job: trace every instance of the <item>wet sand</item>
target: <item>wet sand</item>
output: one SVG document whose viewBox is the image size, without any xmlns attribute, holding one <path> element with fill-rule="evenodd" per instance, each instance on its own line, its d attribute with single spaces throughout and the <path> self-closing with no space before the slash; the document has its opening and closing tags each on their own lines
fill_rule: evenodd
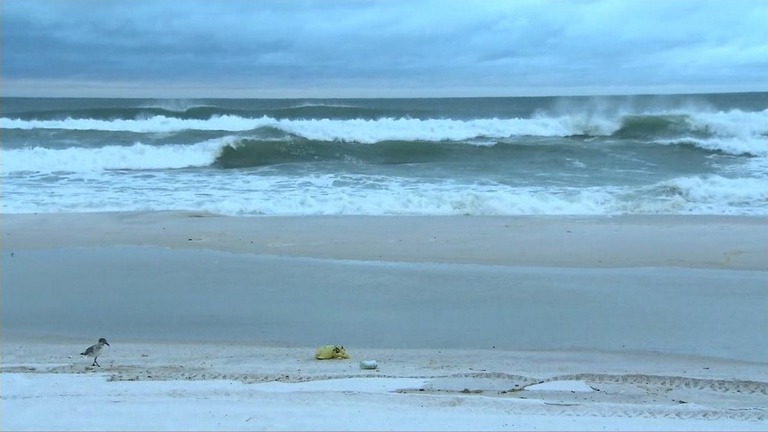
<svg viewBox="0 0 768 432">
<path fill-rule="evenodd" d="M 402 420 L 375 417 L 371 423 L 350 423 L 350 428 L 416 429 L 467 429 L 471 423 L 441 423 L 447 403 L 463 404 L 469 416 L 476 409 L 489 409 L 488 423 L 473 423 L 480 429 L 511 428 L 502 413 L 531 416 L 517 427 L 590 428 L 607 424 L 616 429 L 696 429 L 761 428 L 767 419 L 768 359 L 768 218 L 649 216 L 583 218 L 537 217 L 350 217 L 238 218 L 192 213 L 158 212 L 72 215 L 2 215 L 2 301 L 3 401 L 27 414 L 3 419 L 3 426 L 17 426 L 36 412 L 23 396 L 59 399 L 23 384 L 29 380 L 64 380 L 63 387 L 88 378 L 135 384 L 126 397 L 128 412 L 144 412 L 149 408 L 133 404 L 147 382 L 235 382 L 253 386 L 232 403 L 249 405 L 279 391 L 264 385 L 334 382 L 335 388 L 294 388 L 284 407 L 312 402 L 319 392 L 364 410 L 382 405 L 401 411 L 404 397 L 419 398 L 434 422 L 419 423 L 420 414 L 404 410 Z M 343 343 L 354 356 L 350 361 L 319 362 L 311 358 L 315 346 Z M 113 345 L 97 369 L 76 354 L 102 336 Z M 224 428 L 342 428 L 284 419 L 284 423 L 219 423 Z M 358 361 L 369 357 L 379 361 L 379 370 L 360 371 Z M 45 429 L 84 426 L 72 418 L 63 423 L 38 424 Z M 196 410 L 194 398 L 164 398 L 159 398 Z M 647 423 L 624 422 L 641 418 Z"/>
</svg>

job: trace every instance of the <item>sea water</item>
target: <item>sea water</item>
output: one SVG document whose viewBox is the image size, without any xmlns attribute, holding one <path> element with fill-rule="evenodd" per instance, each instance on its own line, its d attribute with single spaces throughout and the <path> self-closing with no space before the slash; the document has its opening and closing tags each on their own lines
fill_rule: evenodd
<svg viewBox="0 0 768 432">
<path fill-rule="evenodd" d="M 3 98 L 1 106 L 2 213 L 191 210 L 233 215 L 473 215 L 768 214 L 768 93 L 589 97 L 414 99 L 204 99 L 200 100 Z"/>
</svg>

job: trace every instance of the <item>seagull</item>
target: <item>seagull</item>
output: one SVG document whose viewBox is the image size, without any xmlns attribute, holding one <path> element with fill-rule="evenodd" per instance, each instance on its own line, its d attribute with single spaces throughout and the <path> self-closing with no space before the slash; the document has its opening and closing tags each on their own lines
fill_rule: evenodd
<svg viewBox="0 0 768 432">
<path fill-rule="evenodd" d="M 100 354 L 102 349 L 104 345 L 110 346 L 108 342 L 107 342 L 105 338 L 100 338 L 97 344 L 93 345 L 89 347 L 83 352 L 80 355 L 91 357 L 95 357 L 92 366 L 96 366 L 100 367 L 101 366 L 97 363 L 97 359 Z"/>
</svg>

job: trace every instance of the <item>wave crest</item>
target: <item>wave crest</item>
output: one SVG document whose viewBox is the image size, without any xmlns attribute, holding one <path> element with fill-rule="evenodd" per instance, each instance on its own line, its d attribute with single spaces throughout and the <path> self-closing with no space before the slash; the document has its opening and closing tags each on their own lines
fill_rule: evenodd
<svg viewBox="0 0 768 432">
<path fill-rule="evenodd" d="M 425 142 L 501 140 L 518 137 L 608 137 L 615 139 L 667 144 L 685 142 L 709 151 L 762 156 L 768 154 L 768 110 L 757 112 L 732 111 L 725 112 L 667 113 L 635 114 L 612 117 L 603 115 L 569 114 L 557 116 L 537 115 L 531 118 L 485 118 L 469 120 L 395 117 L 336 119 L 327 118 L 305 119 L 283 119 L 266 116 L 251 118 L 233 114 L 216 115 L 200 118 L 179 118 L 168 114 L 132 119 L 111 119 L 73 118 L 54 120 L 4 118 L 0 120 L 3 129 L 26 129 L 86 130 L 143 133 L 176 133 L 192 130 L 204 131 L 243 132 L 271 129 L 312 141 L 370 144 L 390 141 Z M 309 105 L 309 109 L 328 109 Z M 191 110 L 205 110 L 205 107 L 196 107 Z"/>
<path fill-rule="evenodd" d="M 4 173 L 33 172 L 43 173 L 58 172 L 89 172 L 107 170 L 136 170 L 173 169 L 191 167 L 203 167 L 211 165 L 223 147 L 234 141 L 232 137 L 211 140 L 192 145 L 170 145 L 156 146 L 139 143 L 128 146 L 111 145 L 95 148 L 72 147 L 63 149 L 54 149 L 37 147 L 9 150 L 4 150 L 3 167 Z"/>
</svg>

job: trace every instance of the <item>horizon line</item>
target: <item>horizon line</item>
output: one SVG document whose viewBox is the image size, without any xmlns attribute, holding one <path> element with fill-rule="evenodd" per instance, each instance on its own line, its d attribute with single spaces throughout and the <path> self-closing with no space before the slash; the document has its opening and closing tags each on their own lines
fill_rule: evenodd
<svg viewBox="0 0 768 432">
<path fill-rule="evenodd" d="M 73 94 L 49 96 L 50 95 L 20 94 L 9 95 L 0 93 L 0 99 L 173 99 L 228 99 L 283 100 L 332 99 L 342 100 L 361 99 L 477 99 L 530 98 L 547 98 L 566 97 L 571 98 L 588 97 L 633 97 L 656 96 L 685 96 L 729 94 L 753 94 L 768 93 L 768 89 L 764 90 L 754 89 L 756 90 L 722 90 L 700 91 L 661 92 L 613 93 L 583 93 L 561 94 L 544 93 L 540 94 L 521 94 L 489 95 L 485 94 L 471 95 L 436 95 L 414 96 L 392 96 L 388 95 L 378 96 L 320 96 L 316 95 L 304 96 L 293 95 L 287 96 L 235 96 L 215 95 L 197 96 L 192 95 L 184 96 L 158 96 L 106 95 L 79 95 Z"/>
<path fill-rule="evenodd" d="M 691 85 L 669 84 L 663 85 L 551 86 L 526 87 L 478 86 L 440 86 L 429 88 L 406 86 L 380 87 L 372 86 L 336 86 L 314 87 L 306 84 L 294 87 L 232 86 L 211 87 L 203 83 L 191 83 L 163 86 L 155 82 L 145 84 L 121 81 L 115 82 L 94 81 L 90 82 L 63 80 L 4 80 L 0 86 L 0 98 L 99 98 L 128 99 L 413 99 L 492 98 L 634 96 L 742 93 L 768 93 L 768 83 L 755 83 L 736 85 Z"/>
</svg>

